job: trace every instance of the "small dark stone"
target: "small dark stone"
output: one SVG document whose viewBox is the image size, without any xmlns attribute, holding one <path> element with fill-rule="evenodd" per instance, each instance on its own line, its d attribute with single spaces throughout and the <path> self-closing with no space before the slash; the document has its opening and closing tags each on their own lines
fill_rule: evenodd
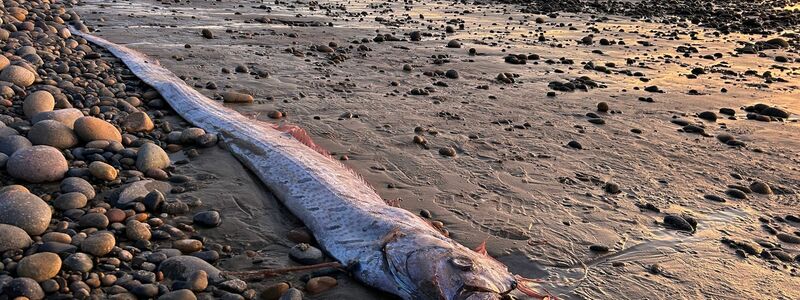
<svg viewBox="0 0 800 300">
<path fill-rule="evenodd" d="M 593 244 L 595 245 L 591 245 L 589 248 L 590 251 L 599 252 L 607 252 L 609 251 L 609 247 L 603 245 Z"/>
<path fill-rule="evenodd" d="M 572 148 L 578 149 L 582 149 L 582 145 L 579 142 L 575 141 L 571 141 L 566 145 Z"/>
<path fill-rule="evenodd" d="M 706 195 L 704 195 L 704 197 L 705 199 L 717 202 L 725 202 L 727 201 L 723 198 L 716 195 L 708 194 Z"/>
<path fill-rule="evenodd" d="M 322 252 L 317 248 L 307 244 L 301 243 L 291 248 L 289 252 L 289 257 L 293 260 L 301 264 L 308 265 L 318 264 L 324 262 L 324 256 Z"/>
<path fill-rule="evenodd" d="M 738 189 L 732 188 L 725 190 L 725 194 L 733 198 L 738 199 L 747 199 L 747 195 L 742 191 Z"/>
<path fill-rule="evenodd" d="M 618 184 L 611 182 L 607 182 L 604 187 L 604 189 L 607 193 L 614 194 L 621 193 L 620 188 Z"/>
<path fill-rule="evenodd" d="M 699 112 L 698 117 L 701 119 L 709 121 L 716 121 L 718 118 L 717 114 L 713 112 L 709 111 L 705 111 L 700 113 Z"/>
<path fill-rule="evenodd" d="M 675 215 L 666 215 L 664 218 L 664 224 L 671 228 L 679 230 L 693 232 L 695 228 L 686 220 L 683 217 Z"/>
<path fill-rule="evenodd" d="M 193 222 L 198 225 L 206 227 L 216 227 L 220 225 L 222 220 L 219 212 L 215 211 L 206 211 L 204 212 L 200 212 L 194 215 Z"/>
</svg>

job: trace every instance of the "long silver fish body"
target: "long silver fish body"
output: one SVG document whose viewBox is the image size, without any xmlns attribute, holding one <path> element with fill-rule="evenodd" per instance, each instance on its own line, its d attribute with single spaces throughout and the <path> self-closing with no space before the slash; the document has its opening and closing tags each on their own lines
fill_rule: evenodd
<svg viewBox="0 0 800 300">
<path fill-rule="evenodd" d="M 217 133 L 232 153 L 264 183 L 290 211 L 300 219 L 313 233 L 322 249 L 341 263 L 350 266 L 353 276 L 367 285 L 396 295 L 404 299 L 460 300 L 499 299 L 517 286 L 515 279 L 504 265 L 487 256 L 467 248 L 442 234 L 423 219 L 403 209 L 388 205 L 363 179 L 339 162 L 318 152 L 284 132 L 275 129 L 273 125 L 248 118 L 199 93 L 157 62 L 136 51 L 84 32 L 71 28 L 72 33 L 108 50 L 125 64 L 135 75 L 158 91 L 177 113 L 193 124 L 211 133 Z"/>
</svg>

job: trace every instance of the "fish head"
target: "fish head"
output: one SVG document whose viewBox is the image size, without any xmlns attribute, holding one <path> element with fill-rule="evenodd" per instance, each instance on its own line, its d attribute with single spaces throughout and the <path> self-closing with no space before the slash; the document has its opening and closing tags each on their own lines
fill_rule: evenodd
<svg viewBox="0 0 800 300">
<path fill-rule="evenodd" d="M 415 299 L 450 300 L 501 300 L 511 291 L 516 288 L 517 283 L 513 275 L 508 271 L 506 266 L 490 257 L 476 252 L 448 239 L 443 239 L 433 236 L 418 235 L 408 238 L 402 238 L 386 246 L 387 259 L 398 286 Z"/>
</svg>

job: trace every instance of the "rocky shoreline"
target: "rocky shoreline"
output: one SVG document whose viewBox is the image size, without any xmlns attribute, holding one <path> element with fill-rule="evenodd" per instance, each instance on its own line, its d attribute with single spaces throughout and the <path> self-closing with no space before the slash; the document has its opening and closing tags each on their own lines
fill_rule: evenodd
<svg viewBox="0 0 800 300">
<path fill-rule="evenodd" d="M 116 58 L 70 33 L 68 23 L 84 29 L 79 16 L 70 10 L 71 3 L 43 1 L 5 1 L 0 11 L 0 41 L 4 54 L 0 59 L 0 163 L 2 167 L 0 197 L 0 299 L 213 299 L 255 299 L 257 293 L 242 280 L 225 275 L 212 264 L 233 254 L 231 246 L 213 242 L 200 235 L 198 229 L 219 227 L 223 219 L 219 212 L 203 205 L 200 199 L 180 195 L 203 188 L 199 182 L 210 180 L 211 176 L 189 176 L 173 173 L 177 167 L 189 163 L 210 147 L 217 147 L 217 136 L 192 127 L 177 116 L 157 93 L 139 80 Z M 318 249 L 303 244 L 292 256 L 301 262 L 314 263 L 324 259 Z M 272 300 L 285 293 L 284 299 L 301 299 L 303 293 L 285 284 L 271 288 L 281 291 Z M 337 284 L 334 278 L 313 279 L 306 289 L 321 290 Z M 295 233 L 297 242 L 311 242 L 311 236 L 301 230 Z M 172 161 L 170 155 L 186 157 Z"/>
</svg>

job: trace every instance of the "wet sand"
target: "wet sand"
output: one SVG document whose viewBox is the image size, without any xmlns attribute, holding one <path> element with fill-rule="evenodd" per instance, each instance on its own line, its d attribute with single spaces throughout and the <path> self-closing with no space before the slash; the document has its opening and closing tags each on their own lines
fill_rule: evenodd
<svg viewBox="0 0 800 300">
<path fill-rule="evenodd" d="M 332 2 L 329 9 L 304 3 L 243 1 L 162 3 L 157 1 L 87 1 L 76 9 L 95 34 L 151 55 L 210 97 L 231 89 L 254 94 L 256 104 L 234 106 L 242 113 L 266 121 L 271 110 L 282 110 L 288 117 L 272 121 L 296 124 L 308 130 L 319 144 L 342 157 L 386 199 L 402 199 L 400 206 L 414 212 L 426 209 L 460 242 L 471 247 L 487 241 L 489 253 L 507 264 L 514 273 L 547 281 L 541 285 L 564 299 L 652 298 L 785 299 L 800 298 L 797 262 L 739 256 L 720 240 L 771 241 L 795 257 L 800 249 L 763 230 L 761 217 L 777 230 L 791 235 L 800 230 L 800 224 L 782 219 L 797 214 L 799 130 L 795 115 L 784 121 L 764 122 L 747 119 L 742 107 L 765 102 L 797 113 L 797 48 L 764 50 L 762 55 L 734 55 L 739 41 L 763 41 L 773 36 L 721 35 L 700 27 L 633 21 L 625 17 L 561 14 L 556 17 L 524 14 L 514 6 L 479 6 L 449 3 L 391 2 L 370 5 L 368 1 Z M 299 225 L 258 182 L 221 149 L 177 170 L 213 174 L 215 195 L 195 195 L 225 215 L 223 226 L 204 232 L 209 238 L 234 245 L 237 255 L 220 263 L 221 269 L 236 271 L 289 264 L 287 231 Z M 339 287 L 310 299 L 392 299 L 343 278 Z M 768 183 L 776 193 L 772 195 L 748 194 L 748 199 L 732 199 L 723 192 L 732 184 L 747 186 L 755 180 Z M 587 75 L 601 86 L 546 96 L 549 82 L 571 80 Z M 663 226 L 665 214 L 690 215 L 699 222 L 693 234 Z M 737 120 L 703 121 L 696 114 L 723 108 L 735 108 Z M 521 66 L 503 62 L 507 54 L 538 54 L 541 58 Z M 680 131 L 675 118 L 704 126 L 709 137 Z M 747 145 L 732 148 L 713 137 L 726 132 Z M 457 70 L 459 79 L 425 76 L 423 72 Z M 768 71 L 786 82 L 745 74 L 747 70 Z M 406 41 L 371 42 L 377 33 L 390 34 Z M 504 72 L 519 74 L 512 84 L 498 82 L 495 76 Z M 589 60 L 597 66 L 613 64 L 608 73 L 583 68 Z M 334 57 L 317 49 L 331 42 L 338 44 Z M 609 181 L 619 185 L 621 193 L 608 193 L 603 189 Z M 597 103 L 606 102 L 615 113 L 597 113 Z M 409 95 L 410 90 L 435 87 L 429 95 Z M 708 72 L 690 80 L 686 75 L 699 66 Z M 596 113 L 606 124 L 589 123 L 585 114 Z M 702 198 L 707 193 L 729 199 L 724 204 Z M 455 158 L 438 154 L 441 147 L 455 148 Z M 696 47 L 697 52 L 684 57 L 678 46 Z M 422 31 L 422 41 L 408 41 L 411 31 Z M 577 43 L 594 31 L 594 45 Z M 591 244 L 609 247 L 609 252 L 589 251 Z M 463 44 L 460 49 L 445 47 L 454 38 Z M 599 45 L 601 37 L 626 44 Z M 212 30 L 214 39 L 202 38 L 200 29 Z M 413 143 L 414 135 L 425 137 L 426 146 Z M 241 63 L 255 74 L 234 72 Z M 644 92 L 645 86 L 657 86 L 663 93 Z M 789 63 L 774 62 L 777 55 L 790 57 Z M 298 278 L 284 277 L 257 283 L 264 284 Z M 581 143 L 581 150 L 566 146 L 571 140 Z M 256 78 L 259 70 L 269 72 L 269 78 Z M 703 55 L 723 54 L 721 58 L 705 59 Z M 447 20 L 456 30 L 446 34 Z M 661 212 L 641 208 L 650 203 Z M 212 81 L 219 89 L 204 89 Z M 330 23 L 334 26 L 298 26 Z M 639 101 L 650 96 L 655 102 Z"/>
</svg>

